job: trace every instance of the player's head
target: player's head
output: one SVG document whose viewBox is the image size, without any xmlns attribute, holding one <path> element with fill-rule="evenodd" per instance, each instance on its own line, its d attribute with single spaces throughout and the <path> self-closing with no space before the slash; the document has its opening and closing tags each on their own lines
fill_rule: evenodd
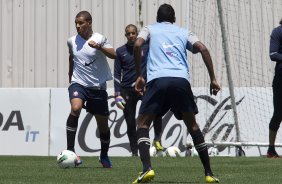
<svg viewBox="0 0 282 184">
<path fill-rule="evenodd" d="M 126 26 L 125 31 L 125 35 L 127 39 L 127 43 L 131 45 L 133 45 L 135 41 L 137 38 L 138 31 L 136 26 L 132 24 L 130 24 Z"/>
<path fill-rule="evenodd" d="M 90 13 L 86 11 L 82 11 L 80 12 L 76 15 L 75 22 L 76 29 L 78 34 L 82 36 L 84 38 L 86 38 L 88 36 L 89 32 L 92 32 L 92 17 Z"/>
<path fill-rule="evenodd" d="M 157 22 L 167 22 L 174 23 L 175 21 L 175 12 L 172 6 L 168 4 L 162 4 L 159 8 L 157 12 Z"/>
</svg>

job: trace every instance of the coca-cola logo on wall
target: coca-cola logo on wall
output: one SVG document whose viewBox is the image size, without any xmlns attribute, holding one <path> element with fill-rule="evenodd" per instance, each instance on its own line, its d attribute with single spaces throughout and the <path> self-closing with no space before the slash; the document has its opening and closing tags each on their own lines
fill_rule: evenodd
<svg viewBox="0 0 282 184">
<path fill-rule="evenodd" d="M 201 111 L 200 107 L 198 116 L 206 116 L 207 120 L 201 124 L 202 132 L 205 137 L 210 139 L 206 141 L 230 141 L 234 140 L 235 131 L 235 127 L 234 120 L 230 121 L 230 119 L 226 118 L 229 113 L 233 114 L 230 99 L 230 97 L 227 97 L 219 102 L 219 101 L 208 95 L 199 95 L 194 97 L 198 105 L 199 100 L 200 101 L 205 103 L 209 106 L 211 106 L 212 111 L 208 113 Z M 162 118 L 162 128 L 163 132 L 162 137 L 162 143 L 168 147 L 173 145 L 178 147 L 182 152 L 186 150 L 186 148 L 183 144 L 185 136 L 183 136 L 183 132 L 187 132 L 183 130 L 182 122 L 175 119 L 172 112 L 168 111 Z M 122 111 L 118 111 L 114 108 L 115 104 L 114 100 L 114 96 L 109 96 L 108 100 L 109 104 L 110 113 L 109 120 L 109 126 L 111 130 L 111 140 L 116 139 L 120 139 L 125 141 L 114 144 L 113 145 L 112 141 L 110 147 L 119 147 L 128 150 L 130 153 L 130 148 L 129 144 L 128 139 L 121 139 L 127 136 L 126 131 L 122 130 L 122 126 L 125 122 L 124 117 Z M 100 152 L 100 146 L 93 148 L 88 145 L 85 138 L 87 129 L 93 117 L 93 115 L 88 112 L 82 121 L 78 134 L 78 141 L 79 145 L 83 151 L 88 152 Z M 99 138 L 99 133 L 96 128 L 95 136 L 93 138 Z M 226 148 L 226 147 L 222 146 L 218 147 L 220 152 Z M 236 104 L 238 106 L 244 98 L 243 96 Z"/>
</svg>

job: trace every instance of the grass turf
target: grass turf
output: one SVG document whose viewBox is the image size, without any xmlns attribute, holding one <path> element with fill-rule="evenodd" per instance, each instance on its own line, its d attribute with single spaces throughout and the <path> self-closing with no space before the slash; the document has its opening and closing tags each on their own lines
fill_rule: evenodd
<svg viewBox="0 0 282 184">
<path fill-rule="evenodd" d="M 43 183 L 54 184 L 58 183 L 63 184 L 85 184 L 89 183 L 100 184 L 129 184 L 138 177 L 138 173 L 142 168 L 139 157 L 112 157 L 113 169 L 103 169 L 98 161 L 98 157 L 82 157 L 84 162 L 82 166 L 78 168 L 66 169 L 59 169 L 56 163 L 56 157 L 11 156 L 0 156 L 0 183 L 6 184 L 15 183 L 29 184 L 34 183 L 38 184 Z M 211 157 L 211 164 L 215 175 L 220 179 L 220 183 L 226 183 L 231 184 L 235 183 L 242 184 L 252 183 L 267 184 L 278 184 L 282 182 L 282 159 L 270 159 L 263 157 Z M 198 157 L 191 157 L 171 158 L 166 157 L 162 158 L 152 158 L 152 164 L 156 173 L 155 179 L 150 183 L 173 184 L 181 184 L 204 183 L 204 179 L 203 168 Z"/>
</svg>

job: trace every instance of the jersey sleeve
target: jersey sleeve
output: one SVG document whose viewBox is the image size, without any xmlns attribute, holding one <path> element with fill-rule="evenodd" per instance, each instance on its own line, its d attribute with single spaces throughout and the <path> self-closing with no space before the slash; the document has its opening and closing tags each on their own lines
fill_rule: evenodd
<svg viewBox="0 0 282 184">
<path fill-rule="evenodd" d="M 198 37 L 192 32 L 188 30 L 188 42 L 192 43 L 190 44 L 192 45 L 198 41 L 199 41 Z"/>
<path fill-rule="evenodd" d="M 69 54 L 72 55 L 73 55 L 72 43 L 71 38 L 67 40 L 68 50 L 69 48 Z"/>
<path fill-rule="evenodd" d="M 273 30 L 272 33 L 270 37 L 270 47 L 269 52 L 270 58 L 272 61 L 281 62 L 282 62 L 282 42 L 281 44 L 282 36 L 282 29 L 277 28 Z"/>
<path fill-rule="evenodd" d="M 193 44 L 194 44 L 198 41 L 199 41 L 198 37 L 192 32 L 188 30 L 188 34 L 187 37 L 188 35 L 187 39 L 188 41 L 186 45 L 186 49 L 193 53 L 195 53 L 193 50 Z"/>
<path fill-rule="evenodd" d="M 110 43 L 108 39 L 104 36 L 102 36 L 101 41 L 100 43 L 102 47 L 109 48 L 113 48 L 113 47 Z"/>
<path fill-rule="evenodd" d="M 138 38 L 143 38 L 145 41 L 146 43 L 149 39 L 150 34 L 148 26 L 146 26 L 142 28 L 137 37 Z"/>
</svg>

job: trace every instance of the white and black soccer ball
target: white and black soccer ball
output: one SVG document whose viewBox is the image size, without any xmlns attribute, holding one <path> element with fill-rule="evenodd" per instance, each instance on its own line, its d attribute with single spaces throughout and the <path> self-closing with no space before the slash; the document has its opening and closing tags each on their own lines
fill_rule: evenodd
<svg viewBox="0 0 282 184">
<path fill-rule="evenodd" d="M 191 155 L 192 157 L 196 156 L 200 156 L 198 154 L 198 152 L 194 146 L 191 150 Z"/>
<path fill-rule="evenodd" d="M 208 150 L 208 154 L 211 156 L 218 156 L 219 154 L 219 152 L 217 148 L 215 147 L 210 147 Z"/>
<path fill-rule="evenodd" d="M 156 147 L 154 146 L 152 146 L 149 151 L 150 151 L 150 156 L 153 157 L 163 157 L 164 156 L 163 151 L 157 151 Z"/>
<path fill-rule="evenodd" d="M 157 151 L 155 147 L 153 146 L 149 148 L 151 149 L 149 150 L 150 152 L 150 156 L 152 157 L 156 157 Z"/>
<path fill-rule="evenodd" d="M 180 154 L 181 152 L 179 148 L 175 146 L 170 146 L 172 147 L 168 147 L 165 152 L 167 156 L 172 157 L 180 157 Z"/>
<path fill-rule="evenodd" d="M 76 165 L 77 159 L 77 155 L 73 152 L 69 150 L 63 150 L 57 157 L 57 163 L 60 168 L 74 168 Z"/>
</svg>

